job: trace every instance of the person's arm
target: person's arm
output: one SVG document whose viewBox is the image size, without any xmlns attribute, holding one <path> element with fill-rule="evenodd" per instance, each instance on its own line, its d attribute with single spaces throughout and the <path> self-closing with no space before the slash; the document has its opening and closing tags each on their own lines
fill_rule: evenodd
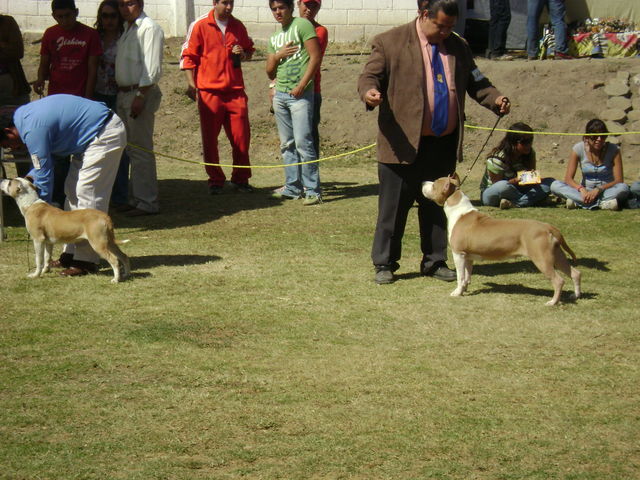
<svg viewBox="0 0 640 480">
<path fill-rule="evenodd" d="M 41 54 L 40 58 L 40 62 L 36 81 L 33 84 L 33 88 L 35 92 L 39 95 L 43 95 L 44 91 L 45 82 L 49 79 L 50 71 L 50 56 L 46 54 Z"/>
<path fill-rule="evenodd" d="M 187 90 L 186 94 L 191 100 L 196 101 L 197 99 L 197 89 L 195 81 L 194 70 L 192 69 L 184 69 L 185 77 L 187 80 Z"/>
<path fill-rule="evenodd" d="M 89 99 L 93 99 L 97 78 L 97 74 L 99 59 L 101 57 L 95 56 L 90 56 L 88 59 L 88 73 L 85 93 L 84 97 Z"/>
<path fill-rule="evenodd" d="M 304 42 L 304 47 L 307 51 L 310 57 L 306 70 L 297 86 L 289 93 L 296 98 L 300 98 L 303 94 L 308 84 L 314 77 L 318 68 L 319 68 L 322 58 L 320 47 L 317 37 L 312 37 Z"/>
<path fill-rule="evenodd" d="M 383 100 L 382 91 L 382 85 L 386 78 L 386 59 L 384 47 L 377 37 L 372 41 L 372 51 L 363 71 L 358 80 L 358 91 L 363 102 L 365 102 L 367 110 L 371 110 L 381 104 Z"/>
<path fill-rule="evenodd" d="M 34 128 L 24 136 L 23 140 L 31 156 L 34 167 L 27 175 L 33 179 L 33 183 L 39 190 L 39 197 L 48 203 L 52 202 L 54 179 L 53 158 L 50 151 L 49 138 L 50 133 L 48 128 Z"/>
<path fill-rule="evenodd" d="M 275 80 L 277 73 L 277 69 L 281 61 L 286 58 L 294 54 L 298 51 L 298 47 L 292 44 L 292 42 L 288 42 L 275 53 L 269 53 L 267 57 L 266 72 L 270 80 Z"/>
</svg>

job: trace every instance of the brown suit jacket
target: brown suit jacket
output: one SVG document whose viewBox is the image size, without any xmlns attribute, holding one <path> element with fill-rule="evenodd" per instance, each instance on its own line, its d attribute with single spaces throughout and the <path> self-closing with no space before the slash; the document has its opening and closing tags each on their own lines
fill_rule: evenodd
<svg viewBox="0 0 640 480">
<path fill-rule="evenodd" d="M 369 89 L 376 88 L 381 92 L 383 101 L 380 106 L 378 121 L 379 129 L 377 145 L 378 161 L 382 163 L 401 164 L 413 163 L 416 157 L 421 135 L 424 111 L 425 84 L 423 59 L 416 28 L 415 20 L 407 24 L 394 28 L 375 37 L 372 43 L 372 53 L 358 81 L 358 91 L 362 100 Z M 478 70 L 467 42 L 456 34 L 452 34 L 443 42 L 449 54 L 449 66 L 454 76 L 458 102 L 459 134 L 457 159 L 462 162 L 462 150 L 464 126 L 465 91 L 472 98 L 485 107 L 497 112 L 495 101 L 501 94 L 482 73 Z"/>
</svg>

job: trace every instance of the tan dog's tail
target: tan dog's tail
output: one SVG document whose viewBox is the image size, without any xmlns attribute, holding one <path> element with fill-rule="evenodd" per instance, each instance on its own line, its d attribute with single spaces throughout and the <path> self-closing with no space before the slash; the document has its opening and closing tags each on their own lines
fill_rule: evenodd
<svg viewBox="0 0 640 480">
<path fill-rule="evenodd" d="M 550 225 L 550 232 L 553 236 L 558 242 L 562 249 L 570 255 L 572 260 L 574 263 L 577 261 L 577 257 L 571 249 L 567 244 L 563 236 L 559 230 L 555 226 Z"/>
</svg>

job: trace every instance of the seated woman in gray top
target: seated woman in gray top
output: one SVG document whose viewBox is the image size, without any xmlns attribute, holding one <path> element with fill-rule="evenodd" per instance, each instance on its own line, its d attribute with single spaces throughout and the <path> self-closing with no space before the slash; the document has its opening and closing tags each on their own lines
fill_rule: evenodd
<svg viewBox="0 0 640 480">
<path fill-rule="evenodd" d="M 570 156 L 565 175 L 564 182 L 556 181 L 551 184 L 551 192 L 560 197 L 566 199 L 566 208 L 571 208 L 619 210 L 625 203 L 629 194 L 629 188 L 623 181 L 623 169 L 620 150 L 618 146 L 607 142 L 608 130 L 604 122 L 599 119 L 591 119 L 586 126 L 586 134 L 581 142 L 575 144 Z M 582 173 L 582 183 L 578 183 L 573 179 L 579 167 Z"/>
</svg>

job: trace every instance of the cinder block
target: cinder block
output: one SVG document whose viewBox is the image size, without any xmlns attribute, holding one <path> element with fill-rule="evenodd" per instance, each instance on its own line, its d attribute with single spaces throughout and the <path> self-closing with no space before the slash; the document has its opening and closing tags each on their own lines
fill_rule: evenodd
<svg viewBox="0 0 640 480">
<path fill-rule="evenodd" d="M 362 41 L 364 38 L 364 26 L 336 26 L 334 42 L 349 42 Z"/>
<path fill-rule="evenodd" d="M 327 10 L 323 13 L 322 20 L 323 24 L 332 25 L 347 25 L 349 20 L 348 16 L 349 14 L 348 10 L 341 9 L 337 10 Z"/>
<path fill-rule="evenodd" d="M 362 9 L 363 7 L 363 0 L 340 0 L 339 5 L 340 9 Z"/>
<path fill-rule="evenodd" d="M 378 23 L 378 10 L 349 10 L 347 18 L 348 18 L 347 25 L 365 25 L 374 24 L 374 25 Z"/>
<path fill-rule="evenodd" d="M 252 22 L 244 23 L 248 30 L 249 34 L 254 40 L 266 42 L 269 38 L 278 28 L 278 24 L 274 22 L 273 24 L 267 24 Z"/>
<path fill-rule="evenodd" d="M 417 11 L 417 2 L 414 0 L 393 0 L 393 9 L 396 10 L 401 10 L 401 9 Z"/>
<path fill-rule="evenodd" d="M 390 29 L 390 27 L 386 26 L 372 25 L 369 25 L 365 26 L 365 42 L 370 43 L 373 38 L 377 35 L 386 31 Z"/>
<path fill-rule="evenodd" d="M 257 22 L 259 17 L 259 8 L 254 6 L 248 7 L 235 7 L 233 13 L 234 17 L 235 17 L 243 22 Z"/>
<path fill-rule="evenodd" d="M 378 25 L 399 25 L 407 23 L 407 10 L 394 10 L 390 12 L 386 12 L 378 11 Z"/>
</svg>

